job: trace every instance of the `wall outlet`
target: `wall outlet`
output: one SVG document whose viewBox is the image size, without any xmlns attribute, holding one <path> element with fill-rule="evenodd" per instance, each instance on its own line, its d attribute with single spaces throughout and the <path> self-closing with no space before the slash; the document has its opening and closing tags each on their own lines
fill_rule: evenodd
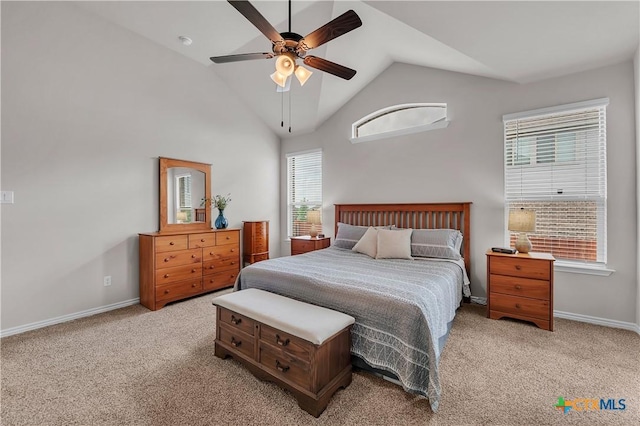
<svg viewBox="0 0 640 426">
<path fill-rule="evenodd" d="M 112 282 L 111 276 L 105 276 L 104 279 L 104 286 L 111 286 Z"/>
<path fill-rule="evenodd" d="M 14 204 L 14 192 L 12 191 L 0 191 L 0 203 Z"/>
</svg>

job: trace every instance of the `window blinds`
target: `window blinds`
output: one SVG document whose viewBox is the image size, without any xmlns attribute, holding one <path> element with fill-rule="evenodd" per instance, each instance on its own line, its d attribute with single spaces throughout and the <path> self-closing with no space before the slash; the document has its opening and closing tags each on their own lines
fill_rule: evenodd
<svg viewBox="0 0 640 426">
<path fill-rule="evenodd" d="M 293 236 L 308 235 L 311 224 L 306 223 L 308 210 L 321 210 L 322 204 L 322 150 L 307 151 L 307 152 L 287 154 L 287 170 L 288 182 L 287 186 L 288 196 L 288 235 Z"/>
<path fill-rule="evenodd" d="M 608 98 L 592 101 L 504 116 L 505 164 L 505 193 L 506 209 L 524 208 L 536 211 L 536 232 L 528 235 L 533 245 L 533 250 L 552 253 L 557 259 L 602 263 L 606 263 L 606 109 Z"/>
</svg>

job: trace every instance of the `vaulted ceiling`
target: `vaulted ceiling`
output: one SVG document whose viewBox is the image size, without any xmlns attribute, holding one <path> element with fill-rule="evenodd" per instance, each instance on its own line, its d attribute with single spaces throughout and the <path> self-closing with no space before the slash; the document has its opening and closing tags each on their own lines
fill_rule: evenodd
<svg viewBox="0 0 640 426">
<path fill-rule="evenodd" d="M 226 1 L 131 1 L 77 2 L 78 6 L 183 55 L 216 73 L 282 138 L 289 136 L 287 126 L 281 127 L 283 101 L 286 112 L 290 95 L 294 135 L 312 131 L 394 62 L 399 62 L 465 73 L 520 83 L 526 83 L 595 68 L 631 59 L 638 46 L 640 35 L 640 1 L 496 2 L 474 1 L 293 1 L 292 5 L 292 31 L 303 36 L 350 9 L 356 11 L 363 23 L 362 27 L 333 40 L 309 53 L 357 70 L 357 74 L 349 81 L 316 70 L 304 87 L 293 81 L 291 93 L 279 94 L 269 76 L 274 70 L 274 58 L 215 65 L 208 59 L 212 56 L 271 51 L 271 42 Z M 288 6 L 286 1 L 253 1 L 255 7 L 279 32 L 288 31 Z M 194 40 L 190 46 L 183 45 L 178 36 L 186 36 Z"/>
</svg>

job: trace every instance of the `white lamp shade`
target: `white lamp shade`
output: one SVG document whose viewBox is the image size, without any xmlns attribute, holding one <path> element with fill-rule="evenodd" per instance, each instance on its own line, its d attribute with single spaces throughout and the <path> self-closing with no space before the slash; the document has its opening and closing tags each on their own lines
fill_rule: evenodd
<svg viewBox="0 0 640 426">
<path fill-rule="evenodd" d="M 281 74 L 286 77 L 291 75 L 294 71 L 295 65 L 295 60 L 291 54 L 281 54 L 276 60 L 275 67 L 277 71 Z"/>
<path fill-rule="evenodd" d="M 316 225 L 321 224 L 321 220 L 320 211 L 318 210 L 312 210 L 307 212 L 307 223 L 308 223 Z"/>
<path fill-rule="evenodd" d="M 309 78 L 313 73 L 309 70 L 301 66 L 296 66 L 295 70 L 295 74 L 297 78 L 301 85 L 302 86 L 304 85 Z"/>
<path fill-rule="evenodd" d="M 284 88 L 286 85 L 287 77 L 281 74 L 277 71 L 270 76 L 273 81 L 279 86 Z"/>
<path fill-rule="evenodd" d="M 531 210 L 517 209 L 519 210 L 510 210 L 509 215 L 508 230 L 516 232 L 535 232 L 536 228 L 536 219 L 535 212 Z"/>
</svg>

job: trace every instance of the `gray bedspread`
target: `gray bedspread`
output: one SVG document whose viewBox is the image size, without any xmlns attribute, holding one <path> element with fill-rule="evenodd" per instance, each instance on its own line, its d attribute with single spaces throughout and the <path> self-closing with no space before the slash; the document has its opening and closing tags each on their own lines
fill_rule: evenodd
<svg viewBox="0 0 640 426">
<path fill-rule="evenodd" d="M 236 290 L 257 288 L 346 313 L 354 317 L 356 321 L 352 329 L 352 353 L 366 361 L 371 366 L 394 373 L 407 391 L 427 396 L 433 410 L 437 410 L 441 390 L 438 371 L 439 348 L 438 339 L 447 333 L 447 324 L 453 320 L 463 294 L 469 295 L 468 280 L 461 263 L 427 260 L 376 259 L 348 250 L 332 247 L 296 256 L 278 258 L 255 263 L 243 269 L 236 283 Z"/>
</svg>

